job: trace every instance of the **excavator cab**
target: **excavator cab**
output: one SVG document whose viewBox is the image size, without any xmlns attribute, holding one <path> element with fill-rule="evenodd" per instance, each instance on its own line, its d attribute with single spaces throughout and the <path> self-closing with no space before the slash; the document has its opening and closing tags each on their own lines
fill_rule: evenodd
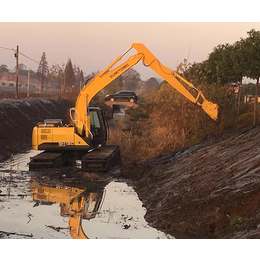
<svg viewBox="0 0 260 260">
<path fill-rule="evenodd" d="M 93 146 L 100 145 L 105 145 L 105 144 L 107 140 L 107 127 L 105 117 L 103 112 L 100 108 L 96 107 L 91 107 L 89 108 L 90 122 L 90 130 L 93 136 L 92 143 Z"/>
<path fill-rule="evenodd" d="M 90 147 L 95 147 L 99 145 L 105 145 L 105 144 L 107 140 L 107 125 L 105 117 L 103 111 L 98 107 L 89 107 L 88 110 L 88 114 L 90 117 L 90 134 L 87 138 L 86 136 L 86 129 L 83 129 L 82 133 L 76 132 L 82 139 L 88 143 Z M 76 124 L 76 112 L 75 108 L 71 108 L 67 110 L 66 120 L 66 124 L 69 126 L 75 126 Z M 76 127 L 75 130 L 77 130 Z"/>
</svg>

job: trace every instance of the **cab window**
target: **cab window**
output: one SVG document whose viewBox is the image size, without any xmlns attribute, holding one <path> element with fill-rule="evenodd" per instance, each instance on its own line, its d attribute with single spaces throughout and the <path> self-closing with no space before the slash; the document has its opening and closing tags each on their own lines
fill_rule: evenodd
<svg viewBox="0 0 260 260">
<path fill-rule="evenodd" d="M 96 111 L 90 111 L 90 122 L 91 128 L 100 128 L 100 124 L 98 116 Z"/>
</svg>

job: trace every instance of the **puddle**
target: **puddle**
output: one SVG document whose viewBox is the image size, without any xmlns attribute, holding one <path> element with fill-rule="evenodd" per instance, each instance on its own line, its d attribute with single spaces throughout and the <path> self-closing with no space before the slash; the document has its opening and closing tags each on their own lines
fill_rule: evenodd
<svg viewBox="0 0 260 260">
<path fill-rule="evenodd" d="M 131 184 L 128 180 L 120 180 L 107 175 L 100 175 L 93 173 L 83 173 L 78 170 L 74 172 L 68 168 L 45 172 L 28 172 L 28 163 L 31 157 L 39 153 L 35 151 L 28 151 L 27 153 L 21 154 L 13 157 L 12 159 L 0 164 L 0 214 L 1 218 L 0 227 L 0 238 L 9 238 L 64 239 L 78 238 L 103 239 L 124 239 L 128 238 L 133 239 L 153 239 L 157 238 L 164 239 L 173 237 L 157 230 L 149 226 L 145 220 L 144 217 L 146 211 L 133 188 Z"/>
<path fill-rule="evenodd" d="M 125 106 L 123 105 L 113 105 L 117 108 L 114 108 L 113 117 L 115 119 L 124 119 L 125 117 Z"/>
</svg>

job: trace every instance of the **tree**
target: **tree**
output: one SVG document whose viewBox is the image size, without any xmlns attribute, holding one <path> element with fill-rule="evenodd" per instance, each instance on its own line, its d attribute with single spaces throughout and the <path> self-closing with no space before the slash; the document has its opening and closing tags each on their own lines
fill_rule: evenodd
<svg viewBox="0 0 260 260">
<path fill-rule="evenodd" d="M 245 76 L 256 80 L 255 96 L 254 115 L 254 123 L 256 123 L 257 117 L 257 113 L 258 93 L 258 89 L 260 73 L 260 31 L 256 31 L 253 29 L 246 33 L 248 33 L 248 37 L 244 40 L 242 38 L 242 48 L 244 51 L 246 55 L 244 57 L 245 72 Z"/>
<path fill-rule="evenodd" d="M 155 88 L 159 87 L 159 84 L 156 78 L 152 77 L 145 82 L 145 83 L 148 88 Z"/>
<path fill-rule="evenodd" d="M 70 58 L 69 57 L 65 68 L 65 92 L 71 93 L 73 88 L 75 87 L 75 74 L 73 68 L 72 63 Z"/>
<path fill-rule="evenodd" d="M 187 62 L 189 61 L 186 59 L 184 59 L 183 62 L 180 63 L 177 67 L 177 73 L 179 74 L 183 74 L 185 77 L 185 73 L 191 65 L 192 64 Z"/>
<path fill-rule="evenodd" d="M 7 65 L 3 64 L 0 66 L 0 72 L 9 72 Z"/>
<path fill-rule="evenodd" d="M 40 88 L 42 92 L 43 91 L 46 84 L 47 84 L 48 70 L 48 63 L 46 59 L 46 55 L 45 52 L 43 52 L 40 63 L 37 70 L 37 77 L 40 84 Z"/>
<path fill-rule="evenodd" d="M 237 82 L 239 78 L 234 68 L 234 66 L 232 58 L 233 49 L 233 45 L 227 44 L 221 44 L 214 48 L 213 52 L 209 55 L 208 62 L 208 67 L 211 72 L 211 80 L 208 84 L 216 83 L 220 86 L 222 86 L 229 83 L 230 82 Z"/>
<path fill-rule="evenodd" d="M 241 40 L 234 43 L 231 55 L 231 60 L 232 58 L 235 74 L 236 72 L 237 79 L 240 83 L 238 97 L 238 116 L 240 113 L 240 104 L 242 89 L 242 80 L 244 75 L 245 77 L 246 65 L 244 59 L 246 56 L 246 51 L 244 47 L 244 41 L 242 38 Z"/>
<path fill-rule="evenodd" d="M 18 64 L 18 68 L 19 72 L 21 70 L 27 70 L 27 66 L 25 64 L 21 63 Z M 16 70 L 16 67 L 15 68 Z"/>
<path fill-rule="evenodd" d="M 74 64 L 74 68 L 75 84 L 75 91 L 74 91 L 76 96 L 78 95 L 81 90 L 84 86 L 84 76 L 83 72 L 80 68 L 79 66 L 75 66 Z"/>
<path fill-rule="evenodd" d="M 21 63 L 18 64 L 19 75 L 22 75 L 27 76 L 28 74 L 27 66 L 25 64 Z M 13 68 L 16 69 L 16 68 L 17 67 Z"/>
<path fill-rule="evenodd" d="M 209 74 L 211 73 L 210 69 L 208 67 L 208 61 L 204 61 L 200 63 L 195 63 L 191 64 L 189 68 L 185 71 L 185 79 L 186 79 L 193 84 L 195 85 L 193 86 L 198 86 L 198 85 L 207 83 L 208 81 Z"/>
<path fill-rule="evenodd" d="M 122 76 L 123 80 L 124 88 L 128 90 L 136 91 L 137 88 L 140 81 L 141 81 L 140 76 L 140 75 L 135 69 L 131 68 L 125 72 Z"/>
<path fill-rule="evenodd" d="M 62 67 L 59 65 L 57 64 L 53 64 L 49 71 L 49 75 L 48 75 L 50 79 L 56 79 L 57 83 L 60 87 L 60 97 L 61 97 L 63 92 L 64 92 L 65 75 L 64 70 L 65 72 L 65 64 L 62 65 Z"/>
</svg>

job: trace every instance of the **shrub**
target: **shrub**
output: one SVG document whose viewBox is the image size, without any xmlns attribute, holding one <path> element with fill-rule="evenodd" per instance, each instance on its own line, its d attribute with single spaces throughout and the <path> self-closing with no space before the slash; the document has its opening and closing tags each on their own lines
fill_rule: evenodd
<svg viewBox="0 0 260 260">
<path fill-rule="evenodd" d="M 143 111 L 143 109 L 139 106 L 140 107 L 135 108 L 137 109 L 131 108 L 127 110 L 126 109 L 126 114 L 135 119 L 144 118 L 149 118 L 149 115 Z"/>
<path fill-rule="evenodd" d="M 229 92 L 225 87 L 219 87 L 215 84 L 209 86 L 203 85 L 199 87 L 209 102 L 210 101 L 219 104 L 221 112 L 220 117 L 220 123 L 218 124 L 214 121 L 199 107 L 183 96 L 171 86 L 167 83 L 163 83 L 159 90 L 149 93 L 146 97 L 146 101 L 142 101 L 137 109 L 129 109 L 127 113 L 129 121 L 124 121 L 119 124 L 115 130 L 110 133 L 108 143 L 120 145 L 122 157 L 125 161 L 134 163 L 145 161 L 166 152 L 180 149 L 184 147 L 196 144 L 203 140 L 209 134 L 252 124 L 252 106 L 241 106 L 241 111 L 242 115 L 238 116 L 236 97 Z"/>
</svg>

